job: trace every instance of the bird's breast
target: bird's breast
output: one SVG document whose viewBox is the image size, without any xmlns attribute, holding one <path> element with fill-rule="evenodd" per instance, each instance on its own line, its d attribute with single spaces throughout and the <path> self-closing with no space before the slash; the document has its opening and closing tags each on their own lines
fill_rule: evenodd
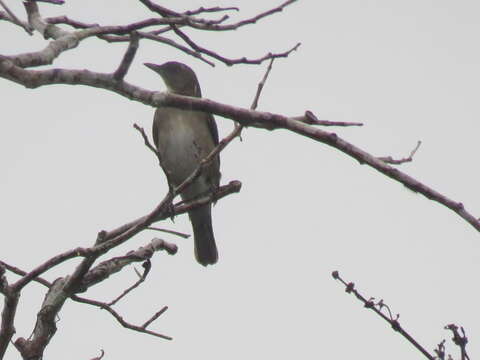
<svg viewBox="0 0 480 360">
<path fill-rule="evenodd" d="M 177 186 L 190 175 L 204 158 L 211 152 L 214 147 L 213 139 L 207 125 L 205 114 L 198 112 L 181 110 L 170 108 L 159 110 L 155 118 L 156 144 L 162 159 L 162 165 L 169 173 L 170 178 Z M 198 179 L 198 186 L 203 187 L 200 183 L 204 181 L 203 176 Z M 205 185 L 206 191 L 209 187 Z"/>
</svg>

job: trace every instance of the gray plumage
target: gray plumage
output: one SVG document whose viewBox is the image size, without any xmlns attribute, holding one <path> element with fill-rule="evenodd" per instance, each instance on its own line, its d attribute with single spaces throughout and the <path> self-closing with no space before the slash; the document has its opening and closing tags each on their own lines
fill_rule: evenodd
<svg viewBox="0 0 480 360">
<path fill-rule="evenodd" d="M 205 158 L 218 143 L 218 131 L 212 114 L 188 110 L 184 110 L 168 107 L 161 107 L 156 110 L 153 125 L 153 138 L 161 159 L 161 164 L 171 185 L 178 186 L 195 170 L 201 160 Z M 198 262 L 203 265 L 213 264 L 217 262 L 218 256 L 212 225 L 211 212 L 211 203 L 189 211 L 189 216 L 192 226 L 194 235 L 195 255 Z M 168 91 L 176 94 L 194 97 L 201 97 L 201 90 L 196 76 L 192 69 L 182 63 L 174 62 L 168 62 L 161 65 L 146 63 L 145 65 L 160 75 L 166 84 Z M 181 194 L 183 200 L 190 200 L 202 194 L 210 193 L 218 188 L 220 179 L 220 160 L 218 155 L 202 172 L 198 178 Z"/>
</svg>

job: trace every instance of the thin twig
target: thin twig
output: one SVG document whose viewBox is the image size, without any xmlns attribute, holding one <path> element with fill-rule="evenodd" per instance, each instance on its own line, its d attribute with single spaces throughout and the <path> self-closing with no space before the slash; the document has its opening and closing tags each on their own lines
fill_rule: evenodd
<svg viewBox="0 0 480 360">
<path fill-rule="evenodd" d="M 210 12 L 215 12 L 228 11 L 232 10 L 237 12 L 241 10 L 237 7 L 227 7 L 221 8 L 223 7 L 215 7 L 207 8 L 201 7 L 195 10 L 189 10 L 182 13 L 183 15 L 190 16 L 197 15 L 201 13 Z"/>
<path fill-rule="evenodd" d="M 363 123 L 355 122 L 345 122 L 335 121 L 323 120 L 319 120 L 312 111 L 308 110 L 307 110 L 304 115 L 305 116 L 295 117 L 294 119 L 301 122 L 305 124 L 311 125 L 330 126 L 339 126 L 343 127 L 352 126 L 363 126 Z"/>
<path fill-rule="evenodd" d="M 65 1 L 63 0 L 29 0 L 31 1 L 42 2 L 49 3 L 57 5 L 63 5 Z"/>
<path fill-rule="evenodd" d="M 152 146 L 144 129 L 136 124 L 134 124 L 133 127 L 138 131 L 139 131 L 144 141 L 145 146 L 149 149 L 154 153 L 158 160 L 160 165 L 162 164 L 162 161 L 160 153 L 158 152 L 154 146 Z"/>
<path fill-rule="evenodd" d="M 53 24 L 64 24 L 72 26 L 72 27 L 81 29 L 95 27 L 99 27 L 100 25 L 96 23 L 86 23 L 71 19 L 67 16 L 58 16 L 54 17 L 49 17 L 44 19 L 46 23 Z"/>
<path fill-rule="evenodd" d="M 257 91 L 255 95 L 254 99 L 250 108 L 252 110 L 256 110 L 258 106 L 258 101 L 264 86 L 271 70 L 273 65 L 274 59 L 275 58 L 271 58 L 270 62 L 264 75 L 262 79 L 259 83 L 257 87 Z"/>
<path fill-rule="evenodd" d="M 146 228 L 149 230 L 153 230 L 167 233 L 175 235 L 186 239 L 190 237 L 191 235 L 167 229 L 155 227 L 150 226 Z"/>
<path fill-rule="evenodd" d="M 368 300 L 356 290 L 353 282 L 348 283 L 341 278 L 338 271 L 333 271 L 332 275 L 335 280 L 339 280 L 344 285 L 346 289 L 345 291 L 354 295 L 363 303 L 365 308 L 373 310 L 374 312 L 390 324 L 393 329 L 398 332 L 405 338 L 427 358 L 430 360 L 435 360 L 435 357 L 432 355 L 422 346 L 407 332 L 403 329 L 398 320 L 398 314 L 396 318 L 392 318 L 391 311 L 390 316 L 386 316 L 382 311 L 384 306 L 383 300 L 378 304 L 381 304 L 378 309 L 372 299 Z"/>
<path fill-rule="evenodd" d="M 151 263 L 149 259 L 142 264 L 144 271 L 137 282 L 136 282 L 131 286 L 125 290 L 116 298 L 107 304 L 110 306 L 112 306 L 115 304 L 124 297 L 130 292 L 136 288 L 142 283 L 144 282 L 151 268 Z"/>
<path fill-rule="evenodd" d="M 0 0 L 0 4 L 4 9 L 9 16 L 11 20 L 11 22 L 23 28 L 29 35 L 33 35 L 33 32 L 30 26 L 26 23 L 20 20 L 8 7 L 4 2 L 3 0 Z"/>
<path fill-rule="evenodd" d="M 271 9 L 257 15 L 251 18 L 244 20 L 241 21 L 237 23 L 225 26 L 222 30 L 231 30 L 236 29 L 239 27 L 249 24 L 254 24 L 260 20 L 278 12 L 282 12 L 285 7 L 292 4 L 298 0 L 288 0 L 283 3 L 277 7 Z"/>
<path fill-rule="evenodd" d="M 163 17 L 182 17 L 183 15 L 184 23 L 188 26 L 197 29 L 219 31 L 228 31 L 235 30 L 243 26 L 256 23 L 260 20 L 269 16 L 275 13 L 282 12 L 284 8 L 298 0 L 289 0 L 274 8 L 268 10 L 253 17 L 231 24 L 224 25 L 212 24 L 209 20 L 201 19 L 179 13 L 156 4 L 149 0 L 139 0 L 152 11 L 157 13 Z"/>
<path fill-rule="evenodd" d="M 172 25 L 173 31 L 181 38 L 194 50 L 200 53 L 207 55 L 224 63 L 228 66 L 231 66 L 237 64 L 260 64 L 264 61 L 274 58 L 288 57 L 292 52 L 297 50 L 301 43 L 298 43 L 290 49 L 286 51 L 279 53 L 269 53 L 260 58 L 254 59 L 248 59 L 245 57 L 234 59 L 229 59 L 218 54 L 210 50 L 205 48 L 198 45 L 188 36 L 182 31 L 174 25 Z"/>
<path fill-rule="evenodd" d="M 91 305 L 107 311 L 124 327 L 135 331 L 148 334 L 157 337 L 168 340 L 172 340 L 172 337 L 156 332 L 146 329 L 141 326 L 134 325 L 124 320 L 122 316 L 106 303 L 74 295 L 71 297 L 74 301 Z"/>
<path fill-rule="evenodd" d="M 263 89 L 267 79 L 273 66 L 274 58 L 270 58 L 270 62 L 264 75 L 262 79 L 257 86 L 257 90 L 251 105 L 250 109 L 255 111 L 258 106 L 258 102 Z M 235 123 L 235 129 L 234 127 L 235 136 L 237 136 L 241 139 L 241 133 L 244 127 L 245 126 L 236 122 Z"/>
<path fill-rule="evenodd" d="M 178 49 L 185 53 L 194 57 L 201 60 L 202 61 L 213 67 L 216 65 L 212 62 L 204 58 L 200 52 L 194 51 L 170 39 L 160 36 L 157 35 L 152 32 L 140 32 L 141 37 L 166 44 Z"/>
<path fill-rule="evenodd" d="M 168 310 L 168 306 L 164 306 L 163 308 L 156 313 L 148 320 L 144 323 L 141 327 L 145 329 L 154 321 L 160 316 L 167 310 Z"/>
<path fill-rule="evenodd" d="M 413 149 L 408 157 L 400 159 L 394 159 L 390 156 L 386 157 L 379 157 L 380 160 L 384 162 L 389 164 L 393 164 L 397 165 L 402 164 L 407 162 L 411 162 L 413 159 L 413 157 L 419 148 L 421 144 L 421 141 L 419 140 L 416 145 L 414 149 Z"/>
<path fill-rule="evenodd" d="M 118 81 L 123 80 L 130 67 L 132 63 L 139 46 L 139 41 L 140 35 L 135 31 L 130 34 L 130 42 L 128 47 L 119 66 L 112 76 Z"/>
</svg>

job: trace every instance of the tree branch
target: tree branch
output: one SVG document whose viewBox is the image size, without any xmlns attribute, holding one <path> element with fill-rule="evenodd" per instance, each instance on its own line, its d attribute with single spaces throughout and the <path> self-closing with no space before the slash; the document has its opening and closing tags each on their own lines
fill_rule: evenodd
<svg viewBox="0 0 480 360">
<path fill-rule="evenodd" d="M 147 329 L 142 326 L 135 325 L 128 322 L 124 320 L 122 316 L 106 303 L 94 300 L 81 297 L 75 295 L 71 297 L 74 301 L 91 305 L 107 311 L 124 327 L 128 329 L 147 334 L 167 340 L 172 340 L 172 337 L 155 332 Z M 163 308 L 162 313 L 167 309 Z"/>
<path fill-rule="evenodd" d="M 367 299 L 355 289 L 355 286 L 353 282 L 348 283 L 343 280 L 339 275 L 338 271 L 334 271 L 332 275 L 334 279 L 339 281 L 345 286 L 345 290 L 347 293 L 355 295 L 355 297 L 363 303 L 365 308 L 373 311 L 379 316 L 390 324 L 394 331 L 398 332 L 418 350 L 427 358 L 430 360 L 435 360 L 435 357 L 432 355 L 422 346 L 406 331 L 402 328 L 398 320 L 399 314 L 394 318 L 389 308 L 384 303 L 382 299 L 376 304 L 373 302 L 374 298 Z M 385 308 L 389 309 L 388 310 L 388 315 L 386 315 L 381 311 Z"/>
<path fill-rule="evenodd" d="M 133 32 L 130 36 L 130 41 L 129 45 L 119 66 L 113 74 L 113 78 L 118 81 L 123 81 L 123 80 L 131 65 L 138 49 L 139 43 L 139 35 L 137 32 Z"/>
<path fill-rule="evenodd" d="M 418 141 L 416 146 L 415 147 L 410 153 L 408 157 L 400 159 L 394 159 L 390 156 L 386 157 L 380 157 L 378 158 L 386 163 L 397 165 L 402 164 L 407 162 L 411 162 L 413 159 L 413 157 L 418 150 L 421 144 L 421 141 Z"/>
<path fill-rule="evenodd" d="M 33 32 L 30 26 L 26 23 L 20 20 L 7 6 L 4 2 L 3 0 L 0 0 L 0 6 L 4 8 L 5 12 L 0 18 L 0 19 L 4 19 L 13 23 L 23 28 L 29 35 L 33 35 Z"/>
<path fill-rule="evenodd" d="M 228 66 L 231 66 L 237 64 L 259 64 L 266 60 L 274 58 L 288 57 L 292 52 L 297 50 L 301 43 L 298 43 L 289 50 L 281 53 L 269 53 L 260 58 L 256 59 L 248 59 L 245 57 L 234 59 L 229 59 L 222 56 L 210 50 L 205 48 L 198 45 L 176 26 L 172 25 L 173 31 L 189 45 L 196 52 L 205 54 L 224 63 Z"/>
<path fill-rule="evenodd" d="M 246 126 L 261 127 L 268 127 L 272 129 L 285 129 L 330 146 L 357 160 L 361 164 L 366 164 L 392 179 L 401 183 L 412 191 L 420 193 L 429 199 L 439 203 L 450 209 L 470 224 L 478 231 L 480 231 L 480 221 L 466 210 L 462 203 L 453 200 L 399 170 L 392 167 L 379 159 L 356 146 L 342 139 L 337 135 L 306 124 L 293 118 L 278 114 L 250 110 L 219 103 L 208 99 L 188 97 L 165 92 L 156 92 L 148 91 L 125 82 L 119 83 L 113 80 L 110 75 L 83 70 L 73 70 L 57 69 L 37 71 L 23 69 L 16 65 L 9 58 L 0 58 L 0 76 L 30 88 L 53 84 L 80 84 L 105 89 L 119 94 L 131 100 L 135 100 L 154 107 L 168 106 L 178 108 L 186 108 L 210 113 L 234 120 Z"/>
<path fill-rule="evenodd" d="M 18 302 L 20 297 L 20 293 L 10 286 L 9 286 L 2 272 L 1 286 L 1 292 L 4 296 L 4 305 L 2 311 L 1 317 L 0 332 L 0 359 L 3 359 L 4 355 L 9 344 L 15 332 L 14 323 Z M 1 268 L 3 273 L 5 268 L 3 267 Z"/>
</svg>

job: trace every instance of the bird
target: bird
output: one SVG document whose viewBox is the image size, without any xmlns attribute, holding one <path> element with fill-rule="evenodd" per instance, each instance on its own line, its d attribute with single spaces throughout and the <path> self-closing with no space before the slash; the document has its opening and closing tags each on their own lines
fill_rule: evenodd
<svg viewBox="0 0 480 360">
<path fill-rule="evenodd" d="M 218 129 L 212 114 L 203 112 L 163 106 L 156 109 L 153 122 L 152 133 L 155 146 L 159 155 L 161 167 L 164 171 L 170 186 L 179 186 L 197 168 L 201 160 L 205 158 L 219 143 Z M 213 230 L 211 212 L 212 204 L 208 203 L 189 211 L 188 215 L 193 228 L 195 257 L 199 264 L 206 266 L 215 264 L 219 258 Z M 190 67 L 182 63 L 174 61 L 170 61 L 160 65 L 148 63 L 143 64 L 161 76 L 166 86 L 167 91 L 175 94 L 193 97 L 201 97 L 201 91 L 199 82 L 195 73 Z M 219 187 L 220 179 L 220 159 L 218 154 L 202 171 L 198 177 L 180 194 L 184 201 L 194 199 L 200 195 L 211 194 Z"/>
</svg>

